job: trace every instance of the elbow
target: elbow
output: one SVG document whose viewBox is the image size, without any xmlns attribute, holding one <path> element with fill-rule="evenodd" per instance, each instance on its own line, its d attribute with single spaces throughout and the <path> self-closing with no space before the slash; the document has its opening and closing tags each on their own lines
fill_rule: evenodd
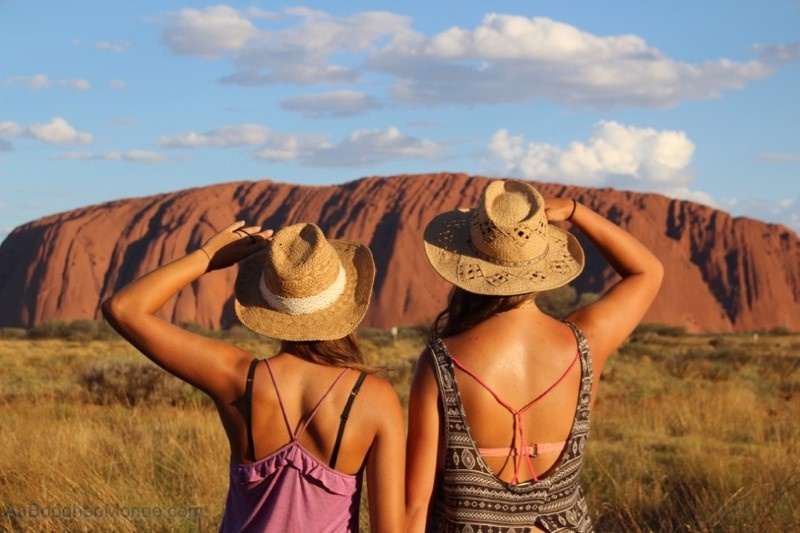
<svg viewBox="0 0 800 533">
<path fill-rule="evenodd" d="M 125 309 L 124 302 L 120 299 L 118 295 L 113 295 L 102 302 L 100 307 L 103 317 L 112 325 L 119 323 L 125 314 Z"/>
</svg>

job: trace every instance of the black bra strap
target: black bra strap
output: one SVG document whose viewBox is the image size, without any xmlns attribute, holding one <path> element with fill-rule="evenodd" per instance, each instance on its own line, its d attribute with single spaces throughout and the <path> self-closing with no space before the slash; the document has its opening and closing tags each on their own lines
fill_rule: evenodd
<svg viewBox="0 0 800 533">
<path fill-rule="evenodd" d="M 337 460 L 342 437 L 352 404 L 362 385 L 362 384 L 366 377 L 366 373 L 362 371 L 359 376 L 350 394 L 340 417 L 340 423 L 336 439 L 329 464 L 330 468 L 334 468 Z"/>
<path fill-rule="evenodd" d="M 258 359 L 253 359 L 250 364 L 247 376 L 246 386 L 244 396 L 244 408 L 248 442 L 247 457 L 255 463 L 255 453 L 252 429 L 252 397 L 253 383 L 256 366 L 259 361 Z"/>
</svg>

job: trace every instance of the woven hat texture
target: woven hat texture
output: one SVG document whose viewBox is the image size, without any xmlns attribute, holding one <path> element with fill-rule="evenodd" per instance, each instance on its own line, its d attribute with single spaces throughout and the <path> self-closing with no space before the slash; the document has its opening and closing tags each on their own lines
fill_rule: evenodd
<svg viewBox="0 0 800 533">
<path fill-rule="evenodd" d="M 264 336 L 287 341 L 306 341 L 339 339 L 354 331 L 365 315 L 371 298 L 375 269 L 371 253 L 366 246 L 354 242 L 326 239 L 320 228 L 312 223 L 302 223 L 283 228 L 274 234 L 264 252 L 253 255 L 241 262 L 234 289 L 235 294 L 234 309 L 241 322 L 250 329 Z"/>
<path fill-rule="evenodd" d="M 469 292 L 487 295 L 516 295 L 555 289 L 568 283 L 580 274 L 584 266 L 584 253 L 576 238 L 570 233 L 547 221 L 544 199 L 536 189 L 526 182 L 496 180 L 487 185 L 477 208 L 450 211 L 437 215 L 424 230 L 424 247 L 430 263 L 444 279 Z"/>
</svg>

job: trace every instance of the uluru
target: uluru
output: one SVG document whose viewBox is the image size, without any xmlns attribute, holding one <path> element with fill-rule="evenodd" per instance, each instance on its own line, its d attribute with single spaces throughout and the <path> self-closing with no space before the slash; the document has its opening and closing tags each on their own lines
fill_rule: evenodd
<svg viewBox="0 0 800 533">
<path fill-rule="evenodd" d="M 238 219 L 276 229 L 300 221 L 316 222 L 328 237 L 355 240 L 369 245 L 376 262 L 375 294 L 364 325 L 377 328 L 427 324 L 443 306 L 448 288 L 427 263 L 421 241 L 423 229 L 432 216 L 445 210 L 475 205 L 489 178 L 462 174 L 443 173 L 364 178 L 338 185 L 309 186 L 263 181 L 233 182 L 145 197 L 123 199 L 47 216 L 14 229 L 0 246 L 0 326 L 29 327 L 49 319 L 99 318 L 101 301 L 136 277 L 197 247 L 217 230 Z M 757 331 L 779 326 L 800 331 L 800 237 L 785 226 L 730 215 L 705 205 L 653 194 L 532 182 L 546 196 L 570 196 L 624 227 L 654 251 L 666 268 L 662 290 L 643 321 L 684 327 L 691 332 Z M 209 328 L 227 328 L 237 323 L 232 310 L 232 289 L 236 268 L 208 274 L 182 292 L 162 310 L 170 320 L 198 323 Z M 604 291 L 616 276 L 592 245 L 576 231 L 587 253 L 587 268 L 573 284 L 579 293 Z"/>
</svg>

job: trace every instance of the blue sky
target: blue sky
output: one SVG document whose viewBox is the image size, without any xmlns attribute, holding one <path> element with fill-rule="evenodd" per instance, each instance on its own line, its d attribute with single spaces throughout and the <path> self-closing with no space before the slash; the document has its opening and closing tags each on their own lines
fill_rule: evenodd
<svg viewBox="0 0 800 533">
<path fill-rule="evenodd" d="M 800 229 L 800 1 L 584 1 L 403 2 L 203 3 L 189 0 L 87 1 L 0 0 L 0 240 L 17 226 L 46 215 L 119 198 L 134 197 L 230 181 L 267 179 L 298 184 L 342 183 L 364 176 L 450 171 L 652 192 L 703 202 L 726 211 Z"/>
</svg>

